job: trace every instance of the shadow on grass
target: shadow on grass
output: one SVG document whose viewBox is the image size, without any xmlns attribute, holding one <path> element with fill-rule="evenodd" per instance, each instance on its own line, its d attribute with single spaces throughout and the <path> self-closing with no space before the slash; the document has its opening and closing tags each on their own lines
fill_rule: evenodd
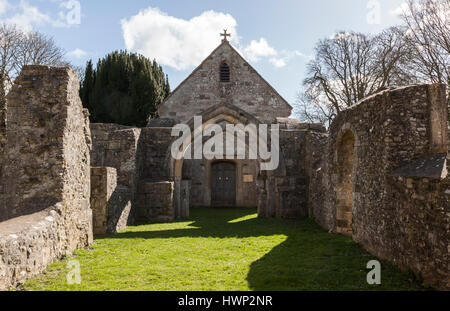
<svg viewBox="0 0 450 311">
<path fill-rule="evenodd" d="M 135 231 L 149 226 L 131 228 L 127 231 L 116 235 L 100 236 L 96 239 L 163 239 L 187 237 L 240 238 L 282 235 L 287 239 L 261 258 L 251 264 L 247 279 L 250 288 L 257 291 L 280 290 L 421 290 L 411 273 L 400 271 L 390 264 L 382 261 L 382 286 L 368 286 L 366 279 L 368 271 L 366 267 L 369 260 L 377 259 L 368 253 L 348 237 L 333 235 L 322 229 L 309 219 L 292 221 L 288 220 L 255 218 L 256 209 L 212 209 L 200 208 L 191 210 L 192 219 L 190 224 L 192 228 L 156 231 Z"/>
</svg>

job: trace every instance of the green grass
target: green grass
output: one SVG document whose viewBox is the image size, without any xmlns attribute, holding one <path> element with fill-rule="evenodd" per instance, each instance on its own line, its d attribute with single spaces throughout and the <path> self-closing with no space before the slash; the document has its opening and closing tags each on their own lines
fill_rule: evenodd
<svg viewBox="0 0 450 311">
<path fill-rule="evenodd" d="M 117 235 L 102 236 L 96 237 L 95 244 L 90 250 L 77 251 L 72 259 L 80 261 L 82 281 L 80 285 L 68 285 L 66 279 L 67 271 L 67 259 L 51 265 L 44 274 L 29 281 L 23 286 L 23 290 L 153 290 L 157 291 L 176 290 L 188 291 L 197 290 L 343 290 L 421 290 L 410 273 L 400 271 L 386 262 L 382 262 L 382 286 L 367 285 L 367 262 L 375 258 L 347 237 L 330 234 L 320 228 L 311 220 L 290 221 L 277 219 L 258 219 L 254 209 L 212 209 L 198 208 L 191 211 L 192 220 L 167 224 L 155 224 L 131 227 Z"/>
</svg>

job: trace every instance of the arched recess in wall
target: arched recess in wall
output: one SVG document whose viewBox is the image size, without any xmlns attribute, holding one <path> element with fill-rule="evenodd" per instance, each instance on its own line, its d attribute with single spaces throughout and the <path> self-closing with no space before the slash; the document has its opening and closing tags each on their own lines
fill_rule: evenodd
<svg viewBox="0 0 450 311">
<path fill-rule="evenodd" d="M 177 193 L 178 184 L 182 183 L 184 157 L 186 152 L 189 148 L 198 139 L 203 140 L 201 133 L 208 125 L 217 124 L 224 122 L 231 124 L 241 124 L 245 126 L 249 124 L 254 124 L 257 128 L 261 122 L 257 119 L 236 106 L 222 104 L 213 107 L 204 112 L 202 116 L 202 125 L 197 128 L 194 128 L 194 118 L 186 124 L 191 128 L 191 133 L 194 133 L 193 137 L 185 142 L 185 146 L 190 146 L 185 149 L 180 148 L 179 153 L 176 158 L 170 156 L 169 167 L 171 179 L 175 182 L 175 191 L 174 196 L 175 206 L 180 194 Z M 257 172 L 260 172 L 261 163 L 266 162 L 259 157 L 259 152 L 257 152 L 258 156 L 256 160 L 255 160 Z M 258 135 L 259 144 L 268 144 L 266 137 L 262 137 Z M 182 217 L 186 216 L 186 213 L 181 212 Z M 244 143 L 248 149 L 247 139 Z M 274 151 L 278 152 L 281 157 L 281 153 L 278 149 Z M 281 158 L 279 163 L 285 163 Z M 257 192 L 262 191 L 258 186 Z M 178 210 L 174 214 L 180 215 Z M 268 176 L 273 173 L 267 172 Z M 236 141 L 240 141 L 238 137 Z M 258 199 L 258 204 L 260 203 Z"/>
<path fill-rule="evenodd" d="M 354 205 L 353 207 L 355 187 L 354 185 L 356 166 L 356 138 L 352 130 L 347 127 L 342 129 L 337 141 L 336 151 L 337 153 L 337 171 L 336 202 L 336 231 L 339 233 L 351 236 L 353 232 L 353 219 Z"/>
</svg>

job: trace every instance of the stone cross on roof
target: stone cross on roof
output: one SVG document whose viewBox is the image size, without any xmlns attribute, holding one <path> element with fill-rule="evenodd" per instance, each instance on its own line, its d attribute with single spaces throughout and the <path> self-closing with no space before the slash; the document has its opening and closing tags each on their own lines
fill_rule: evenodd
<svg viewBox="0 0 450 311">
<path fill-rule="evenodd" d="M 231 37 L 231 34 L 228 34 L 226 29 L 224 29 L 224 33 L 221 34 L 219 34 L 225 38 L 221 41 L 225 42 L 223 41 L 228 41 L 227 37 Z"/>
</svg>

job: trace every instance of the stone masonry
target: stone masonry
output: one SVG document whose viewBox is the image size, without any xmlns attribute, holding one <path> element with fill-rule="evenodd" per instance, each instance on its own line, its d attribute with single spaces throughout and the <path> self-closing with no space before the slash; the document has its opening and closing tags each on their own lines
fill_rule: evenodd
<svg viewBox="0 0 450 311">
<path fill-rule="evenodd" d="M 83 110 L 78 95 L 78 82 L 72 69 L 35 66 L 25 66 L 8 97 L 7 116 L 0 119 L 0 290 L 18 285 L 44 269 L 48 263 L 92 243 L 93 227 L 96 234 L 115 233 L 136 222 L 164 222 L 189 217 L 189 209 L 198 205 L 216 207 L 223 206 L 258 207 L 258 217 L 300 218 L 311 217 L 331 233 L 348 235 L 378 258 L 389 260 L 403 269 L 409 269 L 436 288 L 449 290 L 450 197 L 448 145 L 448 116 L 445 85 L 415 85 L 385 90 L 367 98 L 340 113 L 327 130 L 319 124 L 303 124 L 289 117 L 292 107 L 225 41 L 176 89 L 159 108 L 160 118 L 151 120 L 147 127 L 140 129 L 111 124 L 89 124 L 87 112 Z M 180 157 L 172 158 L 173 128 L 182 122 L 194 134 L 186 140 L 192 148 L 195 139 L 205 142 L 209 139 L 194 133 L 211 125 L 273 125 L 279 128 L 279 166 L 271 172 L 260 169 L 267 159 L 243 159 L 224 150 L 222 158 L 190 160 L 183 150 L 175 150 Z M 269 138 L 258 141 L 270 149 L 273 139 Z M 221 189 L 227 189 L 228 198 L 217 196 Z M 192 120 L 201 115 L 203 124 L 198 125 Z M 247 130 L 244 144 L 249 147 L 250 136 Z M 223 67 L 228 76 L 223 80 Z"/>
<path fill-rule="evenodd" d="M 174 182 L 142 182 L 139 186 L 138 198 L 139 204 L 138 220 L 142 221 L 165 222 L 169 222 L 174 220 L 174 206 L 173 202 L 174 186 Z"/>
<path fill-rule="evenodd" d="M 226 40 L 206 58 L 203 62 L 169 97 L 159 108 L 159 114 L 161 118 L 168 118 L 176 120 L 176 123 L 189 121 L 194 116 L 200 116 L 207 109 L 218 104 L 234 105 L 240 107 L 247 112 L 256 117 L 264 123 L 275 123 L 277 117 L 287 117 L 291 115 L 292 108 L 251 66 Z M 219 82 L 219 68 L 225 62 L 230 68 L 230 82 L 226 83 Z"/>
<path fill-rule="evenodd" d="M 83 108 L 78 94 L 79 84 L 75 73 L 72 69 L 40 66 L 25 66 L 8 95 L 8 119 L 6 148 L 4 154 L 5 169 L 1 178 L 2 186 L 6 189 L 2 202 L 1 218 L 6 221 L 0 223 L 0 289 L 18 285 L 30 277 L 42 272 L 49 263 L 71 253 L 76 249 L 89 246 L 93 242 L 92 229 L 92 212 L 90 208 L 90 135 L 88 115 Z"/>
<path fill-rule="evenodd" d="M 226 123 L 274 123 L 280 125 L 280 166 L 273 172 L 259 172 L 260 158 L 252 164 L 230 160 L 237 168 L 255 166 L 256 172 L 235 170 L 238 181 L 251 179 L 256 198 L 247 205 L 257 205 L 259 217 L 314 217 L 317 223 L 331 232 L 349 235 L 373 254 L 393 262 L 422 276 L 426 282 L 438 288 L 448 289 L 449 197 L 446 155 L 448 151 L 448 118 L 445 85 L 418 85 L 386 90 L 365 99 L 344 111 L 333 121 L 328 131 L 319 125 L 303 124 L 289 118 L 290 108 L 233 49 L 226 40 L 175 90 L 159 109 L 160 119 L 151 120 L 147 128 L 142 129 L 137 148 L 136 175 L 138 182 L 137 212 L 149 221 L 157 221 L 163 212 L 168 220 L 188 214 L 181 195 L 186 192 L 181 185 L 189 181 L 190 205 L 211 205 L 211 161 L 197 160 L 172 161 L 170 155 L 172 127 L 181 121 L 193 129 L 193 116 L 201 116 L 205 124 L 211 122 L 222 125 Z M 162 201 L 170 195 L 170 191 L 156 191 L 156 185 L 167 182 L 173 183 L 173 210 L 151 205 L 148 201 L 152 198 Z M 230 82 L 220 82 L 219 68 L 225 63 L 230 67 Z M 243 202 L 239 198 L 241 187 L 236 188 L 236 202 Z"/>
<path fill-rule="evenodd" d="M 93 211 L 94 227 L 94 234 L 114 234 L 126 228 L 131 223 L 133 218 L 130 217 L 132 200 L 129 188 L 118 185 L 117 171 L 115 168 L 107 167 L 91 167 L 91 207 Z"/>
<path fill-rule="evenodd" d="M 112 195 L 117 187 L 117 172 L 115 168 L 105 167 L 91 167 L 91 193 L 90 202 L 93 213 L 93 230 L 94 234 L 106 234 L 108 230 L 108 210 L 112 210 L 113 206 L 110 205 Z"/>
<path fill-rule="evenodd" d="M 422 276 L 427 283 L 443 289 L 448 288 L 450 235 L 449 231 L 450 215 L 447 159 L 447 122 L 445 85 L 418 85 L 384 91 L 368 98 L 342 112 L 330 126 L 329 136 L 316 137 L 316 144 L 327 145 L 326 150 L 310 173 L 310 199 L 316 221 L 324 227 L 335 232 L 347 234 L 377 257 L 392 261 L 403 268 L 407 268 Z"/>
</svg>

